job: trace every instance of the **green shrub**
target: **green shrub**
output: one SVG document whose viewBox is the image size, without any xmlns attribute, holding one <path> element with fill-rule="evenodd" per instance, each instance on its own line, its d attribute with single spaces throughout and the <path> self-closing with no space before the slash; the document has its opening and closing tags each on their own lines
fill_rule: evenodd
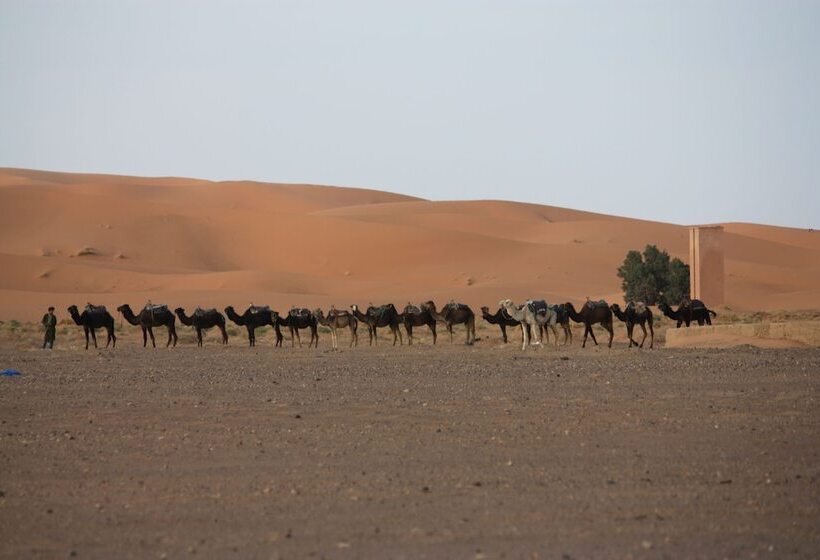
<svg viewBox="0 0 820 560">
<path fill-rule="evenodd" d="M 655 245 L 647 245 L 643 253 L 633 250 L 628 252 L 623 264 L 618 270 L 617 274 L 622 280 L 622 287 L 626 301 L 642 301 L 650 305 L 656 305 L 662 298 L 671 303 L 676 303 L 685 297 L 689 297 L 689 267 L 678 258 L 670 259 L 668 252 L 660 250 Z"/>
</svg>

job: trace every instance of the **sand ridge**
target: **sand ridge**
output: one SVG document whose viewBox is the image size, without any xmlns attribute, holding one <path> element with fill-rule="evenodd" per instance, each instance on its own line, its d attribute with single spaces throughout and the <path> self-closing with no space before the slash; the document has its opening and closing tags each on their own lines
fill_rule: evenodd
<svg viewBox="0 0 820 560">
<path fill-rule="evenodd" d="M 114 306 L 126 302 L 137 306 L 149 299 L 184 306 L 242 307 L 251 301 L 282 308 L 292 305 L 319 306 L 391 301 L 401 306 L 408 301 L 459 299 L 473 306 L 494 305 L 500 298 L 545 298 L 549 301 L 582 300 L 587 297 L 621 300 L 617 269 L 627 251 L 654 244 L 685 260 L 688 255 L 687 226 L 630 219 L 542 205 L 500 201 L 431 201 L 370 189 L 177 178 L 151 178 L 0 169 L 0 267 L 0 319 L 36 320 L 49 303 L 62 308 L 87 301 Z M 820 232 L 762 225 L 729 223 L 726 227 L 727 305 L 734 310 L 810 309 L 820 307 Z"/>
</svg>

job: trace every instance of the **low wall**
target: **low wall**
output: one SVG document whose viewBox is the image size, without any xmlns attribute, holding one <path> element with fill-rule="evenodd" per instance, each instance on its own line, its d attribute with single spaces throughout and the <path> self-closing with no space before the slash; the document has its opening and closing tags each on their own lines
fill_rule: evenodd
<svg viewBox="0 0 820 560">
<path fill-rule="evenodd" d="M 666 347 L 703 346 L 729 346 L 735 344 L 756 344 L 770 346 L 820 346 L 820 321 L 791 321 L 776 323 L 754 323 L 717 325 L 700 327 L 696 325 L 688 328 L 669 328 L 666 332 Z M 777 344 L 778 340 L 784 344 Z"/>
</svg>

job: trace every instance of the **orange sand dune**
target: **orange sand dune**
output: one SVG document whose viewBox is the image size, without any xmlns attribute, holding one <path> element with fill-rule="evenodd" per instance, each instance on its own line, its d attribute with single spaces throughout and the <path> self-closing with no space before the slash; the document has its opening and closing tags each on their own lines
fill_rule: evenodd
<svg viewBox="0 0 820 560">
<path fill-rule="evenodd" d="M 495 306 L 500 298 L 545 298 L 549 301 L 582 300 L 586 297 L 620 300 L 620 282 L 615 273 L 627 250 L 655 244 L 686 261 L 688 254 L 687 227 L 546 206 L 499 201 L 436 202 L 374 190 L 317 186 L 59 173 L 17 169 L 0 169 L 0 267 L 0 319 L 36 320 L 49 303 L 61 310 L 71 303 L 143 304 L 146 300 L 184 306 L 244 307 L 252 301 L 282 309 L 292 305 L 319 306 L 413 301 L 458 299 L 474 306 Z M 755 224 L 726 224 L 727 305 L 735 310 L 820 309 L 820 233 Z"/>
</svg>

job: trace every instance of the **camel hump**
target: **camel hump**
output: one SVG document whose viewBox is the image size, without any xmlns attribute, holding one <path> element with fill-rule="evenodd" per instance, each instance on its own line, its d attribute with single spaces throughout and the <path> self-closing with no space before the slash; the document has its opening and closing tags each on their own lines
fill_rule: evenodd
<svg viewBox="0 0 820 560">
<path fill-rule="evenodd" d="M 417 306 L 410 304 L 409 304 L 404 308 L 404 313 L 416 314 L 420 314 L 421 313 L 421 309 Z"/>
<path fill-rule="evenodd" d="M 248 310 L 251 314 L 266 313 L 270 312 L 270 307 L 266 305 L 267 306 L 253 306 L 253 305 L 248 308 Z"/>
<path fill-rule="evenodd" d="M 89 313 L 103 313 L 107 312 L 107 310 L 105 306 L 99 305 L 101 306 L 90 304 L 92 303 L 88 303 L 83 310 Z"/>
<path fill-rule="evenodd" d="M 609 307 L 606 301 L 602 299 L 600 300 L 587 300 L 586 304 L 585 304 L 588 308 L 593 309 L 605 307 Z"/>
<path fill-rule="evenodd" d="M 201 316 L 217 313 L 216 309 L 212 308 L 204 309 L 200 307 L 197 307 L 194 312 L 194 315 Z"/>
<path fill-rule="evenodd" d="M 468 306 L 465 304 L 457 302 L 453 300 L 452 300 L 445 306 L 451 310 L 468 309 Z"/>
<path fill-rule="evenodd" d="M 144 309 L 147 311 L 154 313 L 164 312 L 168 310 L 167 304 L 154 304 L 149 302 Z"/>
<path fill-rule="evenodd" d="M 697 310 L 704 309 L 706 308 L 705 304 L 700 300 L 696 299 L 690 300 L 686 299 L 688 300 L 684 300 L 689 307 L 693 310 Z M 682 304 L 683 308 L 684 304 Z"/>
</svg>

